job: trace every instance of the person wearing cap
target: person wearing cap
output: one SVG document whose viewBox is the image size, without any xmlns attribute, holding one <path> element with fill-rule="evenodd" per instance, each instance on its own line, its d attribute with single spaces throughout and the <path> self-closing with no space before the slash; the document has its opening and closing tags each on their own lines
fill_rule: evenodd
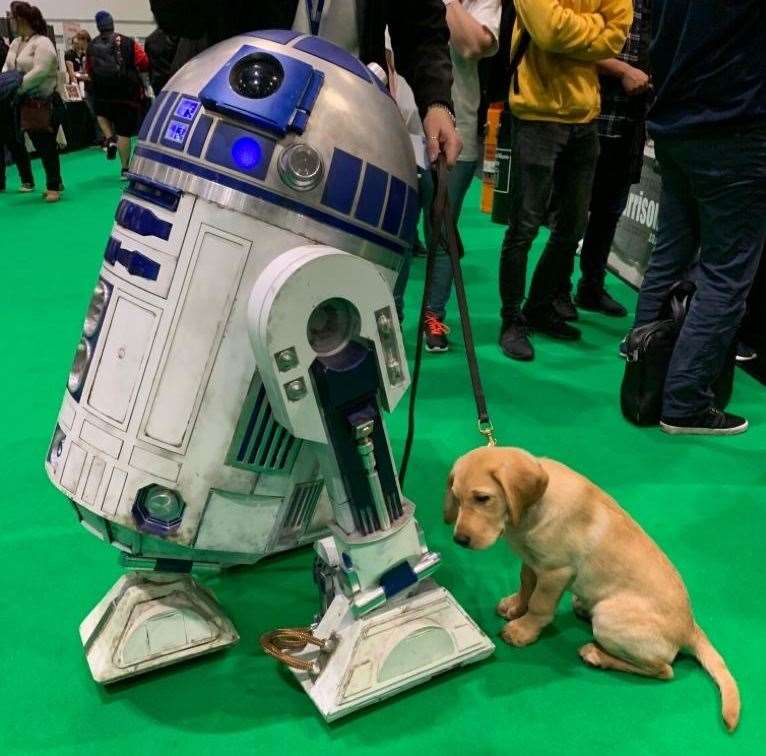
<svg viewBox="0 0 766 756">
<path fill-rule="evenodd" d="M 87 72 L 93 87 L 94 105 L 99 125 L 107 140 L 107 159 L 114 160 L 119 152 L 123 177 L 126 177 L 130 156 L 130 138 L 137 135 L 143 115 L 144 90 L 139 74 L 149 70 L 149 63 L 144 49 L 135 39 L 115 32 L 113 16 L 106 11 L 100 11 L 94 16 L 99 34 L 88 46 L 87 61 Z"/>
</svg>

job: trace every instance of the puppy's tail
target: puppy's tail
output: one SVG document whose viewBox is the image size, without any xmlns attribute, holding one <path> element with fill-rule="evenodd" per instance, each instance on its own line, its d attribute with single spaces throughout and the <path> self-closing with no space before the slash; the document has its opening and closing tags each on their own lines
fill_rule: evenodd
<svg viewBox="0 0 766 756">
<path fill-rule="evenodd" d="M 713 646 L 704 632 L 696 623 L 688 647 L 688 648 L 706 671 L 713 679 L 720 690 L 722 705 L 722 716 L 727 728 L 731 733 L 737 726 L 739 721 L 741 705 L 739 692 L 737 684 L 726 665 L 725 661 Z"/>
</svg>

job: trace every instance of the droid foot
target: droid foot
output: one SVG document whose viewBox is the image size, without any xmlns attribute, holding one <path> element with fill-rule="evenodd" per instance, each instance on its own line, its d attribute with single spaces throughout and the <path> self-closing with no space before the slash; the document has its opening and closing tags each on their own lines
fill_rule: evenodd
<svg viewBox="0 0 766 756">
<path fill-rule="evenodd" d="M 297 655 L 301 659 L 316 661 L 316 673 L 292 670 L 326 720 L 331 721 L 423 682 L 445 671 L 485 658 L 493 652 L 494 645 L 465 612 L 448 591 L 428 579 L 421 583 L 412 595 L 390 601 L 384 607 L 355 618 L 346 595 L 338 594 L 312 634 L 320 638 L 333 638 L 330 652 L 319 652 L 313 645 Z"/>
<path fill-rule="evenodd" d="M 80 625 L 80 634 L 92 676 L 96 682 L 107 684 L 233 645 L 240 637 L 212 595 L 188 574 L 149 572 L 135 572 L 122 576 Z"/>
</svg>

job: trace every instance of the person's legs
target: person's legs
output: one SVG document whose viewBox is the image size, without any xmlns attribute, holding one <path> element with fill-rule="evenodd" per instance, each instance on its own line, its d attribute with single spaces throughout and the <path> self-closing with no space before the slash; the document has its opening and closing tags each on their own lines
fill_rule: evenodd
<svg viewBox="0 0 766 756">
<path fill-rule="evenodd" d="M 733 134 L 725 138 L 687 140 L 684 156 L 699 209 L 701 248 L 697 287 L 675 347 L 666 379 L 663 406 L 663 420 L 690 418 L 709 411 L 713 404 L 712 384 L 720 375 L 745 309 L 747 297 L 755 275 L 766 239 L 766 127 L 747 133 Z"/>
<path fill-rule="evenodd" d="M 131 145 L 131 138 L 126 136 L 117 136 L 117 142 L 118 150 L 120 157 L 122 170 L 127 170 L 130 161 Z"/>
<path fill-rule="evenodd" d="M 580 284 L 585 289 L 596 292 L 603 290 L 607 267 L 607 262 L 618 223 L 627 203 L 631 183 L 632 139 L 624 137 L 609 138 L 604 137 L 600 138 L 600 153 L 595 173 L 590 208 L 590 214 L 584 236 L 580 259 L 581 279 Z"/>
<path fill-rule="evenodd" d="M 107 140 L 111 140 L 115 137 L 114 130 L 112 124 L 108 119 L 101 115 L 98 115 L 97 118 L 98 125 Z"/>
<path fill-rule="evenodd" d="M 654 145 L 662 177 L 662 188 L 659 207 L 657 242 L 651 257 L 639 292 L 634 327 L 642 326 L 657 320 L 672 285 L 683 278 L 694 261 L 698 251 L 700 239 L 698 207 L 692 189 L 688 166 L 681 147 L 676 140 L 657 140 Z"/>
<path fill-rule="evenodd" d="M 547 320 L 554 315 L 552 303 L 562 282 L 573 267 L 577 247 L 585 227 L 599 148 L 598 133 L 595 123 L 570 126 L 568 140 L 556 163 L 553 179 L 553 193 L 556 198 L 556 210 L 552 219 L 550 236 L 534 274 L 524 312 L 530 320 Z"/>
<path fill-rule="evenodd" d="M 114 121 L 114 106 L 111 102 L 97 99 L 95 101 L 95 109 L 97 116 L 97 120 L 99 127 L 104 135 L 106 148 L 106 156 L 108 160 L 115 160 L 118 150 L 118 140 L 116 132 L 116 125 Z"/>
<path fill-rule="evenodd" d="M 450 296 L 452 285 L 452 268 L 449 256 L 442 244 L 434 261 L 434 268 L 427 301 L 427 309 L 442 321 L 445 315 L 446 306 Z M 448 191 L 453 219 L 458 224 L 464 198 L 471 183 L 476 167 L 476 161 L 458 161 L 449 173 Z"/>
<path fill-rule="evenodd" d="M 41 159 L 44 169 L 46 177 L 46 187 L 49 192 L 59 192 L 62 185 L 60 169 L 60 162 L 55 132 L 49 131 L 39 131 L 37 132 L 28 132 L 31 140 Z"/>
<path fill-rule="evenodd" d="M 12 111 L 4 106 L 0 106 L 0 187 L 5 188 L 6 182 L 5 149 L 6 145 L 14 161 L 19 175 L 22 188 L 29 189 L 34 188 L 34 179 L 31 167 L 31 161 L 23 142 L 19 139 Z"/>
<path fill-rule="evenodd" d="M 521 308 L 525 293 L 528 254 L 547 213 L 553 183 L 554 167 L 566 141 L 569 129 L 565 125 L 546 122 L 523 121 L 514 117 L 512 126 L 511 197 L 509 224 L 504 237 L 501 252 L 499 281 L 502 306 L 501 315 L 505 325 L 521 318 Z"/>
</svg>

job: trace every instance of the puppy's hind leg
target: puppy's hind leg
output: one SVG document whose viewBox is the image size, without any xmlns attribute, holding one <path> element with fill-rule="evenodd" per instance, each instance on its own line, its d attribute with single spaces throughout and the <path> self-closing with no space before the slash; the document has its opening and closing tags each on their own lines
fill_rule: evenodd
<svg viewBox="0 0 766 756">
<path fill-rule="evenodd" d="M 661 679 L 672 679 L 673 675 L 672 666 L 665 664 L 658 667 L 641 667 L 614 656 L 608 653 L 594 643 L 589 643 L 584 645 L 579 649 L 579 653 L 584 662 L 590 666 L 607 670 L 608 669 Z"/>
<path fill-rule="evenodd" d="M 593 613 L 593 631 L 596 643 L 587 644 L 580 649 L 580 655 L 586 663 L 592 666 L 667 680 L 672 679 L 673 675 L 671 664 L 679 648 L 665 636 L 663 618 L 652 611 L 652 607 L 638 600 L 620 597 L 597 603 Z"/>
</svg>

